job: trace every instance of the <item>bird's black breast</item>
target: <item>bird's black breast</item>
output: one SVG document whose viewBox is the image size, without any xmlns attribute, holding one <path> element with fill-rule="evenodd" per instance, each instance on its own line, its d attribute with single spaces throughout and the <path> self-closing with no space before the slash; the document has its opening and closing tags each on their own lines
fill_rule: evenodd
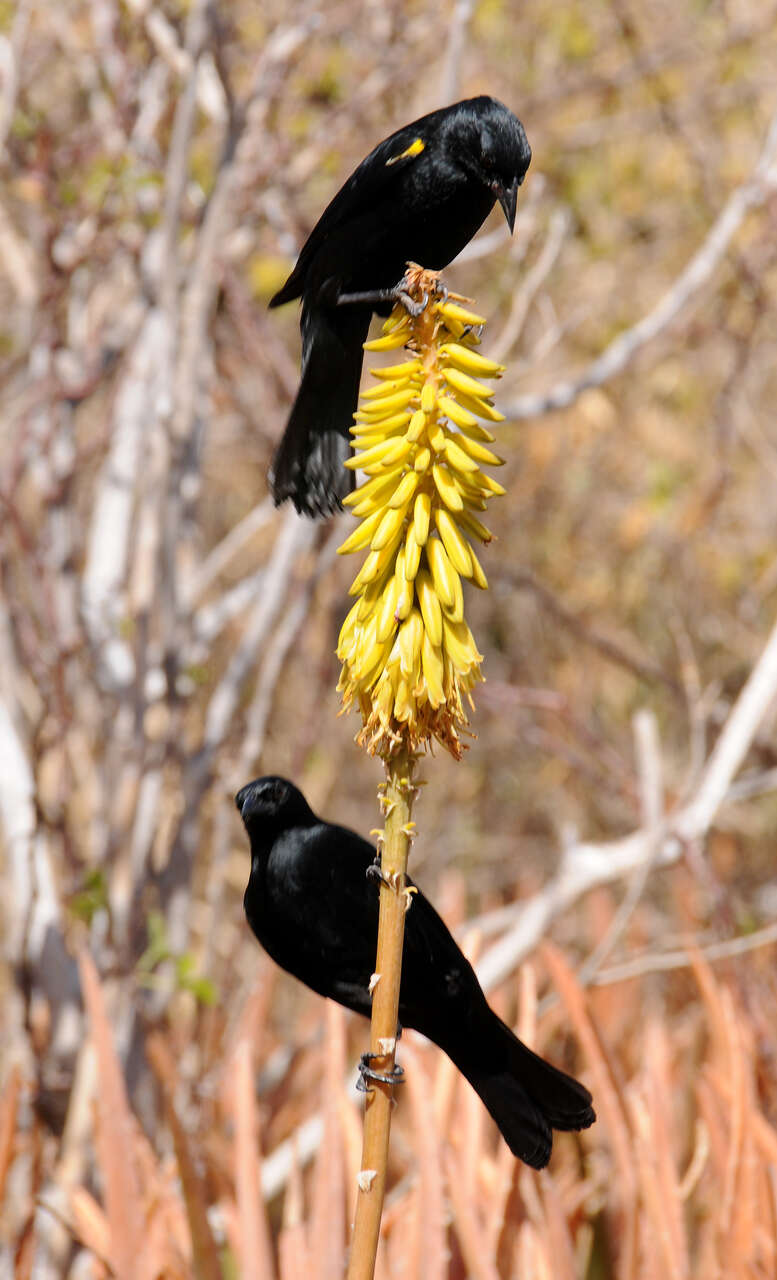
<svg viewBox="0 0 777 1280">
<path fill-rule="evenodd" d="M 348 292 L 389 288 L 400 280 L 409 260 L 435 270 L 443 269 L 464 248 L 494 207 L 493 193 L 450 166 L 438 164 L 432 147 L 428 157 L 425 153 L 399 174 L 393 187 L 382 189 L 371 206 L 359 209 L 330 230 L 306 265 L 305 296 L 331 296 L 332 292 Z"/>
<path fill-rule="evenodd" d="M 406 208 L 399 208 L 398 217 L 405 225 L 397 239 L 394 267 L 399 266 L 401 275 L 407 261 L 414 261 L 428 268 L 439 270 L 448 265 L 474 236 L 494 206 L 494 197 L 490 191 L 452 172 L 443 179 L 434 173 L 428 182 L 423 174 L 415 173 L 406 175 L 410 186 Z"/>
<path fill-rule="evenodd" d="M 378 917 L 377 891 L 367 882 L 366 871 L 374 856 L 374 848 L 350 831 L 322 823 L 308 829 L 292 828 L 278 835 L 267 859 L 254 861 L 244 902 L 247 919 L 257 939 L 278 964 L 319 993 L 333 997 L 351 1009 L 370 1015 L 369 980 L 374 967 Z"/>
</svg>

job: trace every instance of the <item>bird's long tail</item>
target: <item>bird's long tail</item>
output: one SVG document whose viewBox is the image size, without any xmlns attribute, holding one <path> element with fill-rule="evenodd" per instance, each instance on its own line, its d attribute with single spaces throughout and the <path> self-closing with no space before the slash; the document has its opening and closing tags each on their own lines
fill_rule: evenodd
<svg viewBox="0 0 777 1280">
<path fill-rule="evenodd" d="M 474 1038 L 466 1058 L 454 1057 L 457 1066 L 473 1086 L 496 1123 L 513 1154 L 535 1168 L 544 1168 L 551 1156 L 552 1130 L 579 1130 L 589 1127 L 596 1119 L 590 1093 L 582 1084 L 544 1060 L 525 1046 L 490 1009 L 493 1022 L 484 1032 L 483 1039 Z"/>
<path fill-rule="evenodd" d="M 313 517 L 327 515 L 337 509 L 353 484 L 353 475 L 342 466 L 350 451 L 349 431 L 357 403 L 363 356 L 363 348 L 370 322 L 370 310 L 361 308 L 328 309 L 307 307 L 303 304 L 302 325 L 303 346 L 301 383 L 283 436 L 273 459 L 269 480 L 276 505 L 290 498 L 299 513 Z"/>
</svg>

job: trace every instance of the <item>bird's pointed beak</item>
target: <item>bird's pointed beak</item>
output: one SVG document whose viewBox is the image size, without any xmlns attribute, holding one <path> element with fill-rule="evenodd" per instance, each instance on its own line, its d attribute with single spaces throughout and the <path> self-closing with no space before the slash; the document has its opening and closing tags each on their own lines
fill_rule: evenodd
<svg viewBox="0 0 777 1280">
<path fill-rule="evenodd" d="M 500 182 L 494 182 L 493 189 L 504 213 L 511 234 L 513 233 L 516 214 L 517 196 L 520 180 L 517 176 L 506 189 Z"/>
</svg>

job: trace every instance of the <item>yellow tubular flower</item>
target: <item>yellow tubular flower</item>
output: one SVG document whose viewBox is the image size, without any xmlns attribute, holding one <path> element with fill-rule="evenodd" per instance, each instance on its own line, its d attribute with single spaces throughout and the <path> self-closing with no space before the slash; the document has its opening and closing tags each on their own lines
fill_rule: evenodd
<svg viewBox="0 0 777 1280">
<path fill-rule="evenodd" d="M 357 598 L 342 626 L 337 653 L 343 664 L 339 685 L 345 708 L 356 702 L 364 720 L 359 739 L 372 752 L 388 757 L 401 747 L 413 753 L 436 739 L 458 759 L 462 752 L 460 733 L 468 723 L 463 704 L 481 677 L 481 656 L 464 618 L 463 579 L 484 590 L 488 583 L 471 543 L 488 543 L 493 536 L 474 514 L 504 489 L 480 468 L 503 462 L 488 446 L 495 437 L 480 421 L 499 422 L 503 416 L 492 406 L 493 389 L 481 380 L 499 378 L 504 368 L 477 351 L 484 318 L 466 308 L 466 299 L 447 294 L 433 274 L 411 266 L 403 288 L 415 302 L 428 301 L 415 318 L 400 304 L 385 324 L 382 336 L 364 346 L 369 351 L 407 350 L 407 358 L 371 372 L 379 384 L 363 393 L 352 432 L 355 454 L 345 465 L 369 477 L 344 502 L 361 522 L 339 548 L 340 553 L 367 552 L 350 592 Z"/>
</svg>

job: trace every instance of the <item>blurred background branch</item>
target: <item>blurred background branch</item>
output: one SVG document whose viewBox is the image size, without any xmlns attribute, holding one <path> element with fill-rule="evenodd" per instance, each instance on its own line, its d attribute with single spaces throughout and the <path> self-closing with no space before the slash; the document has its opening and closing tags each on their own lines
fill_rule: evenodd
<svg viewBox="0 0 777 1280">
<path fill-rule="evenodd" d="M 534 418 L 546 413 L 571 406 L 586 389 L 600 386 L 625 370 L 642 347 L 664 333 L 707 283 L 718 268 L 748 213 L 766 203 L 777 191 L 777 114 L 771 120 L 764 145 L 750 178 L 734 190 L 704 241 L 670 288 L 650 312 L 612 341 L 602 354 L 571 381 L 559 383 L 544 394 L 516 397 L 504 407 L 511 418 Z"/>
</svg>

